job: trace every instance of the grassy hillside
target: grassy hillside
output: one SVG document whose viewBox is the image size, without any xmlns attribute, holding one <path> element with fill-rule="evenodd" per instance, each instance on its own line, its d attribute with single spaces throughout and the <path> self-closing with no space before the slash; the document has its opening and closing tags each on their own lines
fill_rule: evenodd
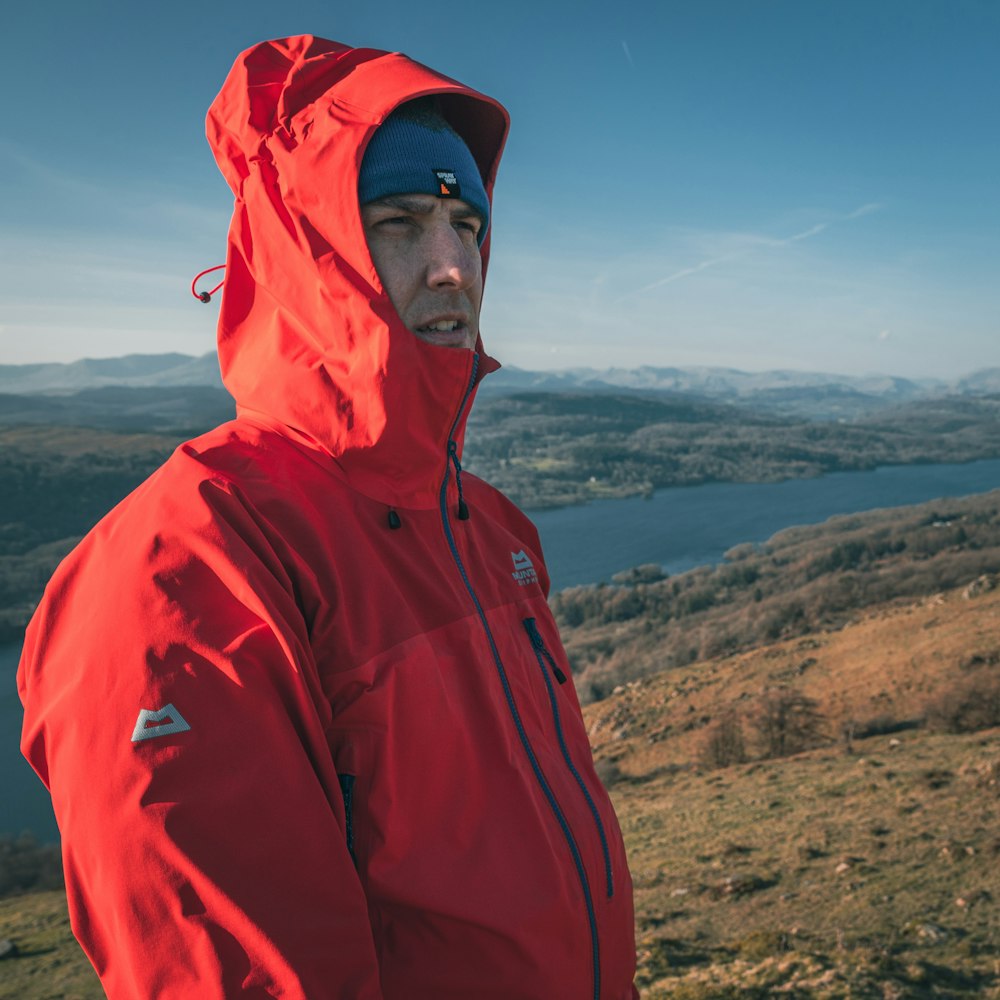
<svg viewBox="0 0 1000 1000">
<path fill-rule="evenodd" d="M 975 710 L 991 700 L 993 726 L 1000 722 L 1000 592 L 973 587 L 937 594 L 914 603 L 886 605 L 841 628 L 771 644 L 741 655 L 675 668 L 625 687 L 585 712 L 601 771 L 612 786 L 635 876 L 642 984 L 645 997 L 983 997 L 1000 997 L 1000 833 L 1000 728 L 977 729 L 986 718 Z M 759 724 L 761 700 L 778 690 L 812 699 L 819 725 L 813 734 L 814 747 L 786 757 L 766 758 L 768 742 Z M 745 761 L 715 768 L 711 751 L 721 723 L 743 731 Z"/>
<path fill-rule="evenodd" d="M 91 966 L 72 936 L 63 891 L 50 890 L 0 900 L 0 940 L 13 941 L 18 950 L 17 956 L 0 961 L 0 1000 L 103 1000 L 105 995 Z"/>
</svg>

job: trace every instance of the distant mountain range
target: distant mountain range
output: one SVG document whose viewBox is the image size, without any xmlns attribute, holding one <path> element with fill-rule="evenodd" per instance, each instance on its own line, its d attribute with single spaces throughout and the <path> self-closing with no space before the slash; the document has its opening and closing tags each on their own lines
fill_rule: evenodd
<svg viewBox="0 0 1000 1000">
<path fill-rule="evenodd" d="M 577 368 L 560 371 L 528 371 L 508 365 L 484 382 L 481 393 L 489 398 L 523 392 L 606 392 L 682 396 L 742 405 L 813 419 L 850 419 L 878 410 L 918 400 L 958 395 L 987 395 L 1000 393 L 1000 368 L 986 368 L 957 380 L 927 379 L 913 380 L 888 376 L 855 376 L 786 370 L 750 372 L 718 367 L 642 367 L 635 369 L 605 369 Z M 66 396 L 89 390 L 116 388 L 223 388 L 215 353 L 197 357 L 173 353 L 152 355 L 132 355 L 108 359 L 87 359 L 65 364 L 0 365 L 0 394 Z"/>
<path fill-rule="evenodd" d="M 48 363 L 13 365 L 0 365 L 0 393 L 58 395 L 108 387 L 160 387 L 205 386 L 223 389 L 217 358 L 214 352 L 197 357 L 176 353 L 148 355 L 136 354 L 106 359 L 84 359 L 70 363 Z"/>
<path fill-rule="evenodd" d="M 913 380 L 890 376 L 857 376 L 784 370 L 749 372 L 723 367 L 665 367 L 643 366 L 636 369 L 572 369 L 555 372 L 534 372 L 506 367 L 485 382 L 481 391 L 486 395 L 508 395 L 515 392 L 616 391 L 688 396 L 716 402 L 748 405 L 765 410 L 814 419 L 849 419 L 882 409 L 919 400 L 958 395 L 988 395 L 1000 393 L 1000 368 L 984 369 L 957 380 L 927 379 Z"/>
</svg>

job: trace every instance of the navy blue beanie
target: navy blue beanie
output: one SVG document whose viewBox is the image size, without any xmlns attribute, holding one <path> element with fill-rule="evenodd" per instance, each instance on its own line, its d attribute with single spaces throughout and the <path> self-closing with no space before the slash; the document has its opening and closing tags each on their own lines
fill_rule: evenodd
<svg viewBox="0 0 1000 1000">
<path fill-rule="evenodd" d="M 476 163 L 464 141 L 434 108 L 432 100 L 419 99 L 402 105 L 391 113 L 373 135 L 363 157 L 359 178 L 358 194 L 361 205 L 394 195 L 419 193 L 463 200 L 478 213 L 484 222 L 477 236 L 479 244 L 485 239 L 490 217 L 489 201 Z"/>
</svg>

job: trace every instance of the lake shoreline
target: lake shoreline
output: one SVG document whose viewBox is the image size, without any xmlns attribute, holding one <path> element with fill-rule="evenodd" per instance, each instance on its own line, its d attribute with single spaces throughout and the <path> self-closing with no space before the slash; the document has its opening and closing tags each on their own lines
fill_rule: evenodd
<svg viewBox="0 0 1000 1000">
<path fill-rule="evenodd" d="M 657 563 L 673 575 L 703 565 L 718 565 L 732 547 L 745 543 L 759 544 L 786 527 L 820 523 L 834 516 L 878 509 L 909 506 L 934 500 L 983 493 L 1000 487 L 1000 459 L 984 459 L 966 463 L 880 466 L 870 471 L 830 473 L 819 477 L 784 480 L 772 483 L 714 483 L 658 489 L 652 496 L 607 500 L 528 513 L 538 528 L 555 592 L 566 587 L 610 581 L 612 575 L 646 563 Z M 580 545 L 580 539 L 588 539 L 591 545 Z"/>
</svg>

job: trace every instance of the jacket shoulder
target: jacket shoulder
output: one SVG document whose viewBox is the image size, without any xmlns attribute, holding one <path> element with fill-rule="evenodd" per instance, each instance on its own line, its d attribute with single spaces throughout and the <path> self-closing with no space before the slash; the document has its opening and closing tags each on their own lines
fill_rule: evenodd
<svg viewBox="0 0 1000 1000">
<path fill-rule="evenodd" d="M 134 531 L 143 523 L 158 531 L 172 531 L 200 518 L 207 511 L 224 517 L 225 507 L 213 503 L 211 499 L 225 494 L 239 499 L 241 506 L 249 508 L 276 502 L 282 495 L 291 494 L 289 508 L 300 502 L 311 477 L 321 474 L 321 464 L 279 433 L 239 420 L 234 420 L 179 445 L 161 466 L 105 515 L 88 534 L 107 533 L 120 523 L 127 523 L 131 529 L 122 540 L 134 545 L 137 540 Z"/>
<path fill-rule="evenodd" d="M 179 445 L 164 463 L 93 526 L 61 563 L 46 588 L 39 612 L 58 606 L 65 611 L 69 596 L 89 595 L 86 603 L 100 595 L 102 603 L 119 587 L 145 588 L 194 560 L 239 568 L 243 573 L 261 569 L 280 581 L 286 577 L 285 554 L 280 548 L 282 533 L 301 538 L 315 520 L 320 491 L 310 486 L 310 479 L 321 474 L 320 464 L 280 435 L 236 420 Z"/>
<path fill-rule="evenodd" d="M 501 523 L 517 537 L 540 554 L 541 548 L 537 529 L 529 516 L 504 494 L 495 487 L 473 474 L 462 471 L 463 484 L 471 504 Z"/>
</svg>

